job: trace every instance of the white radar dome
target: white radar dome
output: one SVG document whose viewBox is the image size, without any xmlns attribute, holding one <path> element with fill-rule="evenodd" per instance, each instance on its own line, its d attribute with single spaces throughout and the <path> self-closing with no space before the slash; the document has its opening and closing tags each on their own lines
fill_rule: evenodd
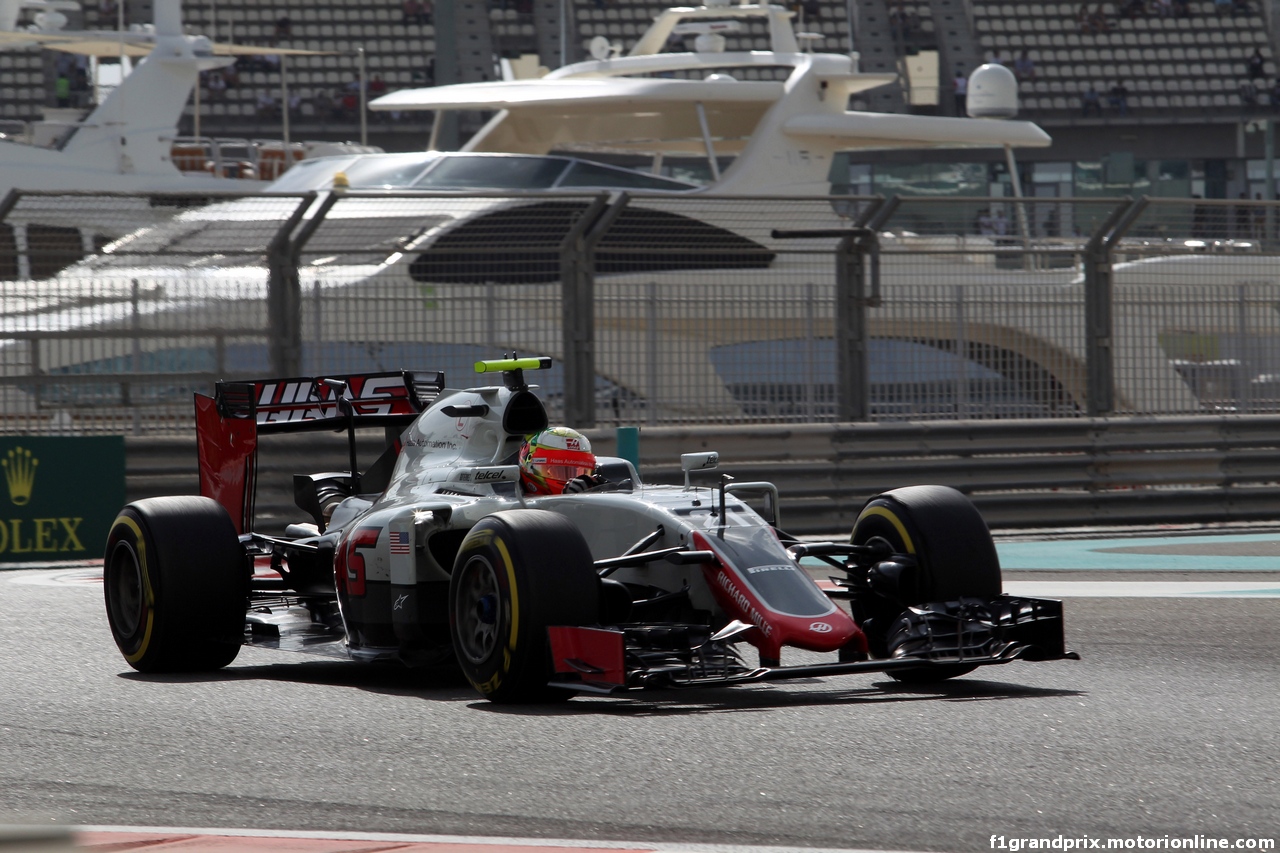
<svg viewBox="0 0 1280 853">
<path fill-rule="evenodd" d="M 966 105 L 968 115 L 977 118 L 1010 118 L 1016 115 L 1018 111 L 1017 81 L 1012 71 L 1000 64 L 984 64 L 972 72 L 969 78 Z"/>
<path fill-rule="evenodd" d="M 717 33 L 704 33 L 697 36 L 695 40 L 695 51 L 701 53 L 720 53 L 724 52 L 726 45 L 726 39 L 721 35 Z"/>
<path fill-rule="evenodd" d="M 66 16 L 55 10 L 37 13 L 33 18 L 36 28 L 41 31 L 53 31 L 62 30 L 68 20 Z"/>
</svg>

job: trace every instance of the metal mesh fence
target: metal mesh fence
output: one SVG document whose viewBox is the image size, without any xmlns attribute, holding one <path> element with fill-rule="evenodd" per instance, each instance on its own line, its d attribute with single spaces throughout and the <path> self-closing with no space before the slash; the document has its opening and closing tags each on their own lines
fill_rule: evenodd
<svg viewBox="0 0 1280 853">
<path fill-rule="evenodd" d="M 20 197 L 0 223 L 0 429 L 11 432 L 164 432 L 190 429 L 192 391 L 210 391 L 214 379 L 272 375 L 281 369 L 273 345 L 296 327 L 302 376 L 396 369 L 444 370 L 451 387 L 471 385 L 471 363 L 508 351 L 553 355 L 557 367 L 537 378 L 554 419 L 568 411 L 564 359 L 590 357 L 597 424 L 808 422 L 836 419 L 838 410 L 837 247 L 849 227 L 870 225 L 878 236 L 878 254 L 865 260 L 874 290 L 866 301 L 867 412 L 872 420 L 1059 417 L 1085 414 L 1091 405 L 1090 364 L 1105 352 L 1115 387 L 1109 411 L 1130 415 L 1275 411 L 1280 405 L 1280 281 L 1276 205 L 1258 202 L 1088 199 L 742 199 L 604 194 L 440 195 L 352 193 L 157 201 L 131 197 Z M 1106 334 L 1092 332 L 1088 292 L 1106 293 Z"/>
</svg>

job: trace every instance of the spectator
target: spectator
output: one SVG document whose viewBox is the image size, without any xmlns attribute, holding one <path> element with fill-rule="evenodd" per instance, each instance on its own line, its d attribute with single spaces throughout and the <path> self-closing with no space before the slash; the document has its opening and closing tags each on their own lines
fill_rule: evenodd
<svg viewBox="0 0 1280 853">
<path fill-rule="evenodd" d="M 371 97 L 378 97 L 387 93 L 387 85 L 379 73 L 375 73 L 368 82 L 368 92 Z"/>
<path fill-rule="evenodd" d="M 1029 81 L 1035 79 L 1035 64 L 1029 55 L 1029 51 L 1024 49 L 1014 63 L 1014 71 L 1016 76 L 1019 81 Z"/>
<path fill-rule="evenodd" d="M 117 0 L 101 0 L 98 9 L 100 19 L 108 19 L 106 20 L 100 20 L 100 24 L 114 24 L 117 18 L 119 10 L 119 5 Z"/>
<path fill-rule="evenodd" d="M 1082 3 L 1077 14 L 1077 23 L 1082 34 L 1094 34 L 1092 19 L 1089 11 L 1087 3 Z"/>
<path fill-rule="evenodd" d="M 71 73 L 71 83 L 72 105 L 78 108 L 84 107 L 88 103 L 90 89 L 88 71 L 83 65 L 77 64 Z"/>
<path fill-rule="evenodd" d="M 1218 17 L 1222 17 L 1231 11 L 1233 0 L 1214 0 L 1214 5 L 1215 11 Z"/>
<path fill-rule="evenodd" d="M 279 118 L 278 106 L 274 97 L 269 91 L 263 91 L 258 95 L 256 103 L 256 110 L 258 118 L 271 119 Z"/>
<path fill-rule="evenodd" d="M 989 210 L 985 209 L 979 213 L 977 220 L 977 229 L 979 234 L 983 236 L 995 236 L 995 226 Z"/>
<path fill-rule="evenodd" d="M 1266 61 L 1259 47 L 1253 53 L 1247 60 L 1247 71 L 1250 81 L 1260 79 L 1265 77 L 1265 65 Z"/>
<path fill-rule="evenodd" d="M 1128 92 L 1127 87 L 1121 82 L 1117 81 L 1110 89 L 1108 95 L 1108 101 L 1111 108 L 1117 111 L 1118 115 L 1123 116 L 1128 116 L 1127 96 Z"/>
<path fill-rule="evenodd" d="M 323 90 L 318 90 L 313 98 L 313 104 L 315 115 L 324 118 L 333 118 L 335 113 L 333 100 L 329 93 Z"/>
<path fill-rule="evenodd" d="M 207 73 L 206 86 L 210 102 L 217 101 L 222 101 L 227 87 L 227 82 L 220 70 L 214 70 Z"/>
<path fill-rule="evenodd" d="M 1174 18 L 1189 18 L 1191 11 L 1189 0 L 1174 0 L 1173 4 L 1174 8 Z"/>
<path fill-rule="evenodd" d="M 404 0 L 402 7 L 402 23 L 421 25 L 427 23 L 427 18 L 424 3 L 419 0 Z"/>
<path fill-rule="evenodd" d="M 295 91 L 289 93 L 288 108 L 288 112 L 291 117 L 297 117 L 301 115 L 302 97 Z"/>
<path fill-rule="evenodd" d="M 805 20 L 813 21 L 819 19 L 821 12 L 821 5 L 820 0 L 803 0 L 802 6 L 805 16 Z"/>
<path fill-rule="evenodd" d="M 1266 211 L 1264 205 L 1260 204 L 1263 200 L 1261 192 L 1255 192 L 1255 201 L 1260 203 L 1252 207 L 1253 226 L 1251 235 L 1253 239 L 1258 240 L 1264 236 Z"/>
<path fill-rule="evenodd" d="M 68 108 L 71 104 L 71 80 L 66 71 L 60 71 L 55 82 L 55 98 L 57 107 L 62 108 Z"/>
<path fill-rule="evenodd" d="M 1280 113 L 1280 77 L 1277 77 L 1269 93 L 1269 103 L 1273 111 Z"/>
<path fill-rule="evenodd" d="M 1110 29 L 1110 24 L 1103 4 L 1099 3 L 1096 7 L 1090 18 L 1092 32 L 1098 34 L 1107 33 Z"/>
<path fill-rule="evenodd" d="M 889 24 L 891 32 L 891 36 L 896 40 L 902 40 L 905 36 L 905 26 L 906 20 L 901 1 L 890 11 L 889 18 Z"/>
<path fill-rule="evenodd" d="M 1002 209 L 998 208 L 992 218 L 992 228 L 996 237 L 1003 237 L 1007 235 L 1009 223 L 1004 214 Z"/>
<path fill-rule="evenodd" d="M 1082 95 L 1082 117 L 1088 117 L 1092 115 L 1101 116 L 1101 105 L 1099 93 L 1091 83 L 1088 88 Z"/>
<path fill-rule="evenodd" d="M 1239 96 L 1243 107 L 1248 110 L 1254 110 L 1257 106 L 1258 93 L 1254 84 L 1250 81 L 1244 81 L 1240 84 L 1239 91 Z"/>
<path fill-rule="evenodd" d="M 292 27 L 291 20 L 287 14 L 284 14 L 279 17 L 275 23 L 275 27 L 273 35 L 273 44 L 283 39 L 287 39 L 291 38 L 292 32 Z"/>
<path fill-rule="evenodd" d="M 1152 8 L 1159 17 L 1166 18 L 1173 16 L 1173 8 L 1171 0 L 1152 0 Z"/>
<path fill-rule="evenodd" d="M 956 115 L 961 116 L 967 115 L 967 92 L 968 80 L 962 70 L 958 69 L 953 82 L 955 111 Z"/>
<path fill-rule="evenodd" d="M 988 61 L 989 64 L 998 65 L 1005 65 L 1001 52 L 997 49 L 992 52 L 992 53 Z"/>
<path fill-rule="evenodd" d="M 1251 14 L 1251 10 L 1248 0 L 1235 0 L 1232 4 L 1232 16 L 1248 16 Z"/>
<path fill-rule="evenodd" d="M 341 115 L 344 120 L 353 120 L 358 117 L 359 109 L 359 98 L 357 93 L 358 88 L 354 90 L 349 88 L 340 97 Z"/>
</svg>

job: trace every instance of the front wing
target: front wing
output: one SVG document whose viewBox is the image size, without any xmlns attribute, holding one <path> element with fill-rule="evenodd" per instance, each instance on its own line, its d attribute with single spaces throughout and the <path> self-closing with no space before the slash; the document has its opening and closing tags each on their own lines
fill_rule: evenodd
<svg viewBox="0 0 1280 853">
<path fill-rule="evenodd" d="M 554 626 L 548 629 L 554 668 L 551 685 L 581 692 L 606 694 L 648 688 L 685 688 L 912 669 L 1003 664 L 1017 660 L 1038 661 L 1080 658 L 1065 647 L 1061 601 L 1003 595 L 993 599 L 965 599 L 921 605 L 905 610 L 892 628 L 894 655 L 885 659 L 829 662 L 789 666 L 748 666 L 725 631 L 714 634 L 709 627 L 693 625 L 625 625 L 608 628 Z"/>
</svg>

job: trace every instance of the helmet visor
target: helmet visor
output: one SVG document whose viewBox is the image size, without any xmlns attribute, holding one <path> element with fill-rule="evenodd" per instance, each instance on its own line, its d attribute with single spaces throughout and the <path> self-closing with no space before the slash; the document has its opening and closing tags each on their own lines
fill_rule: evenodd
<svg viewBox="0 0 1280 853">
<path fill-rule="evenodd" d="M 594 471 L 596 463 L 594 455 L 589 452 L 546 448 L 537 448 L 533 453 L 528 465 L 532 472 L 550 482 L 566 483 L 574 478 Z"/>
</svg>

